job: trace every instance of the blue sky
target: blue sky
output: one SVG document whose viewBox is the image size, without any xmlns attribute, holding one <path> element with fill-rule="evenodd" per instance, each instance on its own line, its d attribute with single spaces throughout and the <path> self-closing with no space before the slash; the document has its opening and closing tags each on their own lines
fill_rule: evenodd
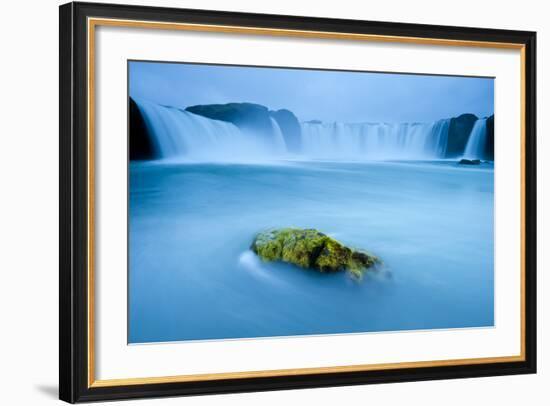
<svg viewBox="0 0 550 406">
<path fill-rule="evenodd" d="M 494 110 L 494 79 L 483 78 L 396 74 L 361 72 L 349 72 L 230 66 L 145 62 L 129 62 L 129 94 L 133 97 L 182 108 L 192 105 L 237 102 L 259 103 L 273 110 L 285 108 L 294 112 L 301 121 L 316 119 L 327 121 L 362 122 L 400 122 L 429 121 L 456 116 L 465 113 L 473 113 L 480 117 L 491 115 Z"/>
</svg>

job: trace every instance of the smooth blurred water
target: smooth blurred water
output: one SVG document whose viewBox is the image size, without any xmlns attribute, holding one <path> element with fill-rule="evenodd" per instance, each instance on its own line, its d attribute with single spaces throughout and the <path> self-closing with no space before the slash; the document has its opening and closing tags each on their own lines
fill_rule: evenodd
<svg viewBox="0 0 550 406">
<path fill-rule="evenodd" d="M 269 164 L 194 164 L 153 162 L 130 164 L 129 237 L 129 343 L 277 336 L 493 326 L 493 166 L 488 164 L 477 167 L 463 167 L 450 162 L 374 162 L 370 163 L 284 162 Z M 358 283 L 344 273 L 323 274 L 278 263 L 262 263 L 248 249 L 255 234 L 267 227 L 314 227 L 351 246 L 367 249 L 380 257 L 385 263 Z"/>
</svg>

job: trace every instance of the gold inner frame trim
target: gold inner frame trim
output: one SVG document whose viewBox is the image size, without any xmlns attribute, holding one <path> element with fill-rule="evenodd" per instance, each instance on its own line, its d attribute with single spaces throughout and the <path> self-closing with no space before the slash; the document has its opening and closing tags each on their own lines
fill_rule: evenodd
<svg viewBox="0 0 550 406">
<path fill-rule="evenodd" d="M 525 48 L 524 44 L 495 42 L 428 38 L 335 32 L 283 29 L 237 26 L 161 22 L 99 18 L 89 18 L 87 23 L 88 121 L 88 269 L 87 277 L 88 293 L 88 387 L 92 388 L 117 386 L 235 379 L 339 373 L 348 372 L 387 370 L 402 368 L 418 368 L 516 362 L 525 361 L 526 350 L 525 345 L 525 174 L 525 135 L 526 130 L 525 115 L 526 104 L 525 69 Z M 520 124 L 521 149 L 520 154 L 521 229 L 520 310 L 520 354 L 511 356 L 424 361 L 306 368 L 232 372 L 221 373 L 99 380 L 95 380 L 95 321 L 94 310 L 95 306 L 94 249 L 95 234 L 94 230 L 95 159 L 95 31 L 96 26 L 124 27 L 237 34 L 362 41 L 424 45 L 469 47 L 520 50 L 521 101 Z"/>
</svg>

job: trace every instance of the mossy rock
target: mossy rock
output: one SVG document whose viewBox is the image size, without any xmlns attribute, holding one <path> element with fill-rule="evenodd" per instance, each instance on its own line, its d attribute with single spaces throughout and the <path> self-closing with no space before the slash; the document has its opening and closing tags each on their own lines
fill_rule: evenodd
<svg viewBox="0 0 550 406">
<path fill-rule="evenodd" d="M 372 267 L 379 262 L 378 258 L 364 251 L 351 249 L 338 241 L 314 229 L 283 228 L 281 229 L 273 229 L 257 234 L 251 246 L 252 251 L 265 261 L 280 261 L 296 265 L 303 268 L 313 269 L 323 272 L 329 272 L 348 271 L 353 275 L 360 278 L 365 270 Z"/>
</svg>

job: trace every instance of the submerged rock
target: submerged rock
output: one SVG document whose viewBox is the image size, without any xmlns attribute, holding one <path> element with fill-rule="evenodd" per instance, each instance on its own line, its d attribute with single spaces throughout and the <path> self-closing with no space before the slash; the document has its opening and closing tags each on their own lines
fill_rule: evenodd
<svg viewBox="0 0 550 406">
<path fill-rule="evenodd" d="M 361 277 L 364 271 L 379 262 L 378 258 L 364 251 L 351 249 L 332 238 L 314 229 L 283 228 L 270 230 L 257 234 L 251 246 L 252 251 L 265 261 L 280 261 L 290 263 L 303 268 L 315 269 L 321 272 L 327 272 L 348 271 L 357 277 Z"/>
<path fill-rule="evenodd" d="M 480 165 L 481 161 L 478 159 L 472 159 L 474 160 L 466 159 L 461 159 L 458 163 L 461 165 Z"/>
</svg>

